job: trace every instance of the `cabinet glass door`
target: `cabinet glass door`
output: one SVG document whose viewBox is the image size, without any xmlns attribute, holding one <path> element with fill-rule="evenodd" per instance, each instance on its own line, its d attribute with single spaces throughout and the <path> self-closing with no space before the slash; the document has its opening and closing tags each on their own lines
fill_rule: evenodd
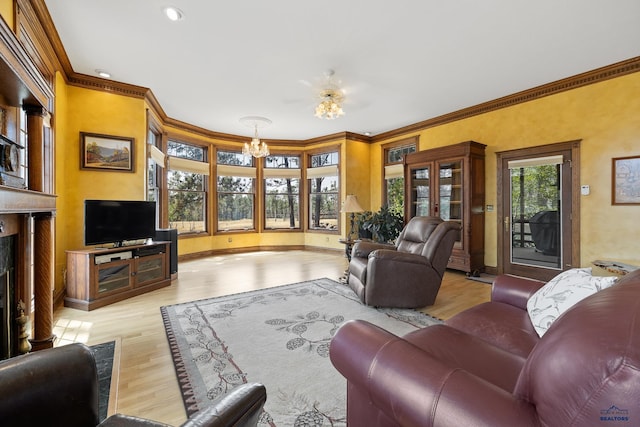
<svg viewBox="0 0 640 427">
<path fill-rule="evenodd" d="M 462 227 L 463 223 L 463 188 L 462 161 L 451 161 L 438 164 L 438 198 L 439 208 L 435 211 L 444 221 L 457 221 Z M 463 233 L 458 233 L 456 240 L 456 247 L 462 244 L 461 239 Z"/>
<path fill-rule="evenodd" d="M 127 263 L 98 268 L 97 271 L 98 279 L 97 277 L 98 294 L 100 294 L 128 287 L 130 286 L 131 266 L 128 262 Z"/>
<path fill-rule="evenodd" d="M 418 216 L 430 216 L 430 193 L 431 189 L 430 174 L 430 167 L 423 167 L 421 168 L 411 170 L 411 181 L 413 196 L 413 203 L 411 217 Z"/>
<path fill-rule="evenodd" d="M 462 221 L 462 161 L 454 161 L 439 164 L 439 212 L 440 216 L 443 220 Z"/>
<path fill-rule="evenodd" d="M 156 256 L 149 256 L 137 259 L 137 264 L 136 285 L 140 285 L 152 281 L 163 279 L 164 270 L 163 255 L 158 255 Z"/>
</svg>

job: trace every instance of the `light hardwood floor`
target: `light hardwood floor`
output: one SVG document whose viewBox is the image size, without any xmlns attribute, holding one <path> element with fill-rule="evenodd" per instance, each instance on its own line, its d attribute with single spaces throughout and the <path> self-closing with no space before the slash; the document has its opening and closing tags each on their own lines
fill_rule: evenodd
<svg viewBox="0 0 640 427">
<path fill-rule="evenodd" d="M 333 253 L 310 251 L 264 251 L 202 258 L 179 263 L 178 278 L 168 287 L 88 312 L 61 307 L 54 311 L 56 346 L 80 341 L 89 345 L 116 340 L 119 357 L 118 383 L 116 387 L 115 405 L 110 408 L 120 413 L 148 418 L 173 425 L 180 425 L 186 418 L 160 312 L 160 306 L 168 305 L 325 277 L 337 280 L 345 270 L 347 262 L 342 253 Z M 490 285 L 465 279 L 464 273 L 447 271 L 435 304 L 421 310 L 435 317 L 446 319 L 464 309 L 489 299 Z"/>
</svg>

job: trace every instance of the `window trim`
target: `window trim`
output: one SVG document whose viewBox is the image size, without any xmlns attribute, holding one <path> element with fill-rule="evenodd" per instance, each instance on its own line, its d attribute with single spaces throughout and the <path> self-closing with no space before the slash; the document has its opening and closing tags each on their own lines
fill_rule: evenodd
<svg viewBox="0 0 640 427">
<path fill-rule="evenodd" d="M 242 147 L 236 146 L 212 145 L 215 172 L 212 176 L 213 184 L 211 217 L 214 228 L 213 235 L 222 235 L 248 233 L 261 233 L 259 213 L 262 206 L 258 206 L 261 202 L 261 198 L 257 196 L 264 191 L 261 184 L 260 173 L 257 164 L 256 159 L 252 158 L 251 165 L 230 165 L 218 163 L 218 152 L 225 152 L 242 155 Z M 253 207 L 252 211 L 253 221 L 253 227 L 245 229 L 233 229 L 225 230 L 219 228 L 219 219 L 218 215 L 219 209 L 218 202 L 219 198 L 218 185 L 218 176 L 234 176 L 253 179 Z"/>
<path fill-rule="evenodd" d="M 402 164 L 404 169 L 404 161 L 400 162 L 392 163 L 387 162 L 389 151 L 398 148 L 407 146 L 415 145 L 415 152 L 420 151 L 420 135 L 416 135 L 401 139 L 381 145 L 381 200 L 383 205 L 388 205 L 387 192 L 388 194 L 387 184 L 387 179 L 385 174 L 387 166 L 398 164 Z M 403 194 L 404 200 L 406 200 L 406 194 Z"/>
<path fill-rule="evenodd" d="M 334 234 L 341 235 L 342 217 L 340 210 L 340 205 L 342 198 L 342 188 L 343 186 L 341 174 L 342 159 L 341 144 L 314 149 L 305 152 L 304 183 L 305 183 L 304 198 L 305 206 L 303 207 L 304 211 L 304 218 L 305 224 L 303 230 L 306 233 Z M 335 230 L 327 229 L 321 229 L 311 228 L 310 223 L 311 217 L 309 211 L 310 207 L 311 187 L 309 173 L 309 169 L 318 169 L 321 168 L 327 168 L 335 171 L 338 181 L 338 188 L 337 195 L 338 199 L 337 216 L 337 224 Z M 311 158 L 316 155 L 337 152 L 337 165 L 324 166 L 313 168 L 311 166 Z M 334 176 L 333 174 L 323 176 Z"/>
<path fill-rule="evenodd" d="M 305 211 L 304 197 L 306 192 L 305 182 L 303 170 L 304 170 L 305 152 L 291 152 L 280 151 L 269 154 L 272 156 L 282 156 L 299 157 L 299 168 L 266 168 L 264 159 L 259 162 L 262 174 L 261 179 L 262 189 L 262 202 L 260 224 L 260 232 L 268 233 L 283 232 L 288 233 L 295 232 L 299 233 L 304 231 Z M 298 210 L 299 226 L 295 228 L 267 228 L 266 201 L 267 196 L 266 185 L 266 179 L 276 179 L 278 178 L 285 179 L 290 178 L 299 180 L 298 197 Z"/>
<path fill-rule="evenodd" d="M 166 226 L 169 226 L 169 194 L 171 190 L 168 180 L 169 172 L 171 169 L 171 159 L 180 159 L 176 164 L 191 164 L 188 162 L 201 163 L 206 164 L 206 174 L 203 167 L 199 166 L 198 171 L 175 168 L 175 170 L 185 172 L 203 174 L 204 229 L 203 231 L 183 233 L 178 233 L 178 238 L 202 237 L 212 235 L 211 200 L 212 194 L 211 187 L 211 158 L 212 146 L 205 142 L 192 138 L 188 138 L 181 135 L 176 135 L 164 133 L 162 139 L 162 143 L 166 167 L 164 168 L 163 181 L 164 188 L 161 193 L 167 197 L 163 203 L 163 212 L 166 212 Z M 203 161 L 199 162 L 174 156 L 167 154 L 170 142 L 193 146 L 203 149 Z"/>
</svg>

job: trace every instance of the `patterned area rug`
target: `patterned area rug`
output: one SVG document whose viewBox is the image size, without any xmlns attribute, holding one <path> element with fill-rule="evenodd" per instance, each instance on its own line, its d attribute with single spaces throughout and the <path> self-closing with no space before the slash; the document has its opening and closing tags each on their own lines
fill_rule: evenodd
<svg viewBox="0 0 640 427">
<path fill-rule="evenodd" d="M 114 368 L 115 347 L 116 341 L 111 341 L 101 344 L 97 344 L 90 347 L 96 361 L 96 365 L 98 374 L 99 398 L 99 418 L 102 422 L 108 415 L 109 402 L 113 368 Z"/>
<path fill-rule="evenodd" d="M 344 426 L 346 417 L 346 380 L 335 370 L 328 357 L 330 340 L 341 324 L 350 319 L 364 319 L 399 335 L 441 322 L 416 310 L 398 309 L 376 309 L 362 305 L 353 291 L 335 281 L 326 278 L 261 290 L 163 307 L 161 309 L 170 346 L 187 413 L 191 415 L 228 392 L 240 383 L 259 382 L 266 386 L 268 398 L 258 426 Z"/>
</svg>

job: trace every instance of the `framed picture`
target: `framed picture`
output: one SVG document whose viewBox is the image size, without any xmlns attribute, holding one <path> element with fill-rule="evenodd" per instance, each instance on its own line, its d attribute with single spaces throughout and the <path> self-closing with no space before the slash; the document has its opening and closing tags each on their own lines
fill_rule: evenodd
<svg viewBox="0 0 640 427">
<path fill-rule="evenodd" d="M 81 158 L 81 169 L 92 170 L 134 172 L 134 138 L 104 135 L 80 132 Z"/>
<path fill-rule="evenodd" d="M 640 156 L 629 156 L 631 157 L 612 158 L 612 205 L 640 205 Z"/>
</svg>

